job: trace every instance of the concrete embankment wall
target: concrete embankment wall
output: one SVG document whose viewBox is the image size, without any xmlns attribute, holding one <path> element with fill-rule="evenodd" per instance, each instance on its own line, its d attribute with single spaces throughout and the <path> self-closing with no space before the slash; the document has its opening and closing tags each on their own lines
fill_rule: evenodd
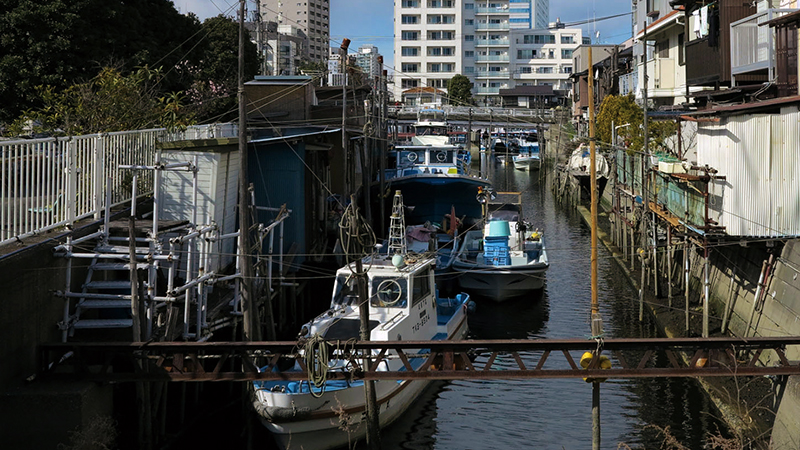
<svg viewBox="0 0 800 450">
<path fill-rule="evenodd" d="M 64 300 L 53 295 L 55 291 L 64 290 L 66 284 L 67 260 L 53 256 L 52 249 L 63 240 L 64 235 L 53 233 L 45 237 L 33 238 L 13 248 L 6 247 L 0 258 L 0 305 L 0 415 L 2 447 L 10 449 L 37 448 L 56 448 L 60 444 L 69 444 L 70 433 L 102 415 L 110 415 L 112 399 L 110 388 L 91 383 L 50 383 L 33 379 L 39 364 L 38 346 L 43 343 L 61 342 L 61 332 L 56 324 L 63 318 Z M 78 268 L 73 273 L 72 286 L 75 290 L 83 283 L 86 271 Z M 95 231 L 97 226 L 76 232 L 76 237 Z M 32 246 L 31 241 L 42 241 Z"/>
<path fill-rule="evenodd" d="M 738 337 L 759 336 L 800 336 L 800 238 L 785 241 L 751 240 L 747 242 L 719 242 L 710 244 L 709 261 L 709 290 L 710 294 L 709 331 L 712 336 L 721 333 L 724 321 L 726 332 Z M 800 449 L 800 376 L 755 381 L 766 394 L 763 398 L 745 394 L 744 385 L 751 384 L 752 380 L 743 380 L 730 389 L 721 389 L 712 383 L 702 383 L 733 428 L 753 428 L 743 435 L 752 436 L 766 431 L 767 438 L 760 439 L 773 450 Z M 659 248 L 659 299 L 653 298 L 652 274 L 648 274 L 645 289 L 651 311 L 667 336 L 699 335 L 702 325 L 703 311 L 704 253 L 701 247 L 691 247 L 688 256 L 690 267 L 689 293 L 690 331 L 685 330 L 684 295 L 681 279 L 684 275 L 682 245 L 676 249 L 672 263 L 673 296 L 671 309 L 667 300 L 668 270 L 663 246 Z M 630 260 L 622 260 L 622 251 L 612 242 L 609 218 L 613 186 L 610 182 L 601 201 L 601 238 L 615 255 L 626 272 L 630 266 Z M 756 297 L 762 267 L 773 255 L 773 263 L 765 275 L 758 302 Z M 789 348 L 785 354 L 794 365 L 800 363 L 800 350 Z M 761 364 L 772 365 L 776 357 L 772 351 L 761 356 Z M 628 273 L 632 283 L 638 287 L 640 276 L 638 270 Z M 634 266 L 640 269 L 638 257 Z M 583 214 L 588 220 L 588 210 Z"/>
</svg>

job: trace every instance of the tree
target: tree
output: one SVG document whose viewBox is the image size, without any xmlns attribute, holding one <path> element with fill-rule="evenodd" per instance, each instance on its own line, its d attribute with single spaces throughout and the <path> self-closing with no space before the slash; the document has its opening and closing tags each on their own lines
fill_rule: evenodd
<svg viewBox="0 0 800 450">
<path fill-rule="evenodd" d="M 187 74 L 175 69 L 180 61 L 191 58 L 192 49 L 196 43 L 192 38 L 201 27 L 196 17 L 180 15 L 170 0 L 149 0 L 145 2 L 94 0 L 0 0 L 0 68 L 0 122 L 9 121 L 19 116 L 22 111 L 42 107 L 42 99 L 38 96 L 43 86 L 51 86 L 55 92 L 94 77 L 102 66 L 120 67 L 123 72 L 130 72 L 146 65 L 171 68 L 163 73 L 161 82 L 166 91 L 183 89 L 192 83 Z"/>
<path fill-rule="evenodd" d="M 458 74 L 448 81 L 447 86 L 448 94 L 451 104 L 456 105 L 472 105 L 474 102 L 471 91 L 472 85 L 468 77 Z"/>
<path fill-rule="evenodd" d="M 192 76 L 193 82 L 187 93 L 187 98 L 192 104 L 194 115 L 201 121 L 224 121 L 233 119 L 238 113 L 237 100 L 238 78 L 238 23 L 227 17 L 220 15 L 203 21 L 201 34 L 204 38 L 196 53 L 195 59 L 183 62 Z M 245 36 L 245 67 L 244 80 L 248 81 L 254 78 L 259 69 L 259 63 L 257 47 L 248 36 Z"/>
<path fill-rule="evenodd" d="M 618 135 L 620 139 L 627 143 L 628 148 L 633 151 L 641 151 L 644 146 L 643 122 L 644 116 L 642 108 L 637 105 L 632 95 L 622 96 L 609 95 L 605 97 L 600 107 L 600 111 L 597 117 L 596 126 L 597 137 L 600 142 L 610 144 L 612 135 L 612 123 L 616 126 L 629 125 L 623 128 L 618 129 Z M 677 125 L 671 120 L 655 121 L 651 119 L 648 123 L 649 142 L 650 152 L 666 149 L 666 140 L 677 132 Z"/>
</svg>

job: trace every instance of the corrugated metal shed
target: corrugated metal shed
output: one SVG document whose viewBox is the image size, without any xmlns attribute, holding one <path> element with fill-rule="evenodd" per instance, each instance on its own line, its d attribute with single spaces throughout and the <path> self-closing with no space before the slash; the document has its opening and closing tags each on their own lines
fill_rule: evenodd
<svg viewBox="0 0 800 450">
<path fill-rule="evenodd" d="M 211 220 L 218 225 L 220 234 L 234 233 L 237 229 L 236 207 L 238 192 L 238 172 L 239 162 L 238 139 L 182 141 L 163 145 L 161 160 L 167 164 L 194 161 L 194 157 L 198 156 L 198 224 L 208 224 Z M 163 171 L 160 194 L 159 217 L 165 220 L 185 220 L 192 221 L 193 187 L 193 175 L 189 172 Z M 212 251 L 214 256 L 208 270 L 216 271 L 234 262 L 236 238 L 231 238 L 214 244 Z"/>
<path fill-rule="evenodd" d="M 800 189 L 798 166 L 798 115 L 796 107 L 782 109 L 782 114 L 760 114 L 723 117 L 719 123 L 702 123 L 698 129 L 698 165 L 706 165 L 719 171 L 727 179 L 713 181 L 709 184 L 710 196 L 709 215 L 721 225 L 729 235 L 750 237 L 763 236 L 787 236 L 800 235 L 800 207 L 797 202 Z"/>
<path fill-rule="evenodd" d="M 285 138 L 263 141 L 249 145 L 249 179 L 253 185 L 257 205 L 275 208 L 279 208 L 284 204 L 293 212 L 285 222 L 283 252 L 287 253 L 293 244 L 297 244 L 294 254 L 301 255 L 294 259 L 293 265 L 302 263 L 306 252 L 305 185 L 306 168 L 304 164 L 306 149 L 302 139 L 294 141 L 290 139 L 298 136 L 289 136 Z M 276 213 L 260 211 L 256 221 L 267 225 L 275 219 Z M 276 233 L 274 246 L 276 254 L 280 244 Z M 265 242 L 263 252 L 268 252 L 268 242 Z"/>
</svg>

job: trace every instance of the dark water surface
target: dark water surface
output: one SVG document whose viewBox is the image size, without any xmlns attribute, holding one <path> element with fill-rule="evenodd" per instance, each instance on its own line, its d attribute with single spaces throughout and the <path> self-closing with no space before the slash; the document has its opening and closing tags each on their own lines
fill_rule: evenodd
<svg viewBox="0 0 800 450">
<path fill-rule="evenodd" d="M 492 381 L 462 380 L 434 383 L 405 416 L 382 433 L 383 450 L 426 449 L 449 450 L 472 449 L 590 449 L 592 441 L 591 405 L 591 385 L 580 380 L 562 379 Z M 525 219 L 543 231 L 551 265 L 543 292 L 508 303 L 479 302 L 477 312 L 469 319 L 470 337 L 477 339 L 508 339 L 587 338 L 590 331 L 590 231 L 578 214 L 556 204 L 547 184 L 538 172 L 529 173 L 494 164 L 487 164 L 496 191 L 521 191 L 523 195 Z M 661 448 L 661 438 L 651 425 L 666 428 L 684 445 L 691 449 L 701 448 L 706 434 L 722 428 L 708 399 L 692 379 L 652 379 L 610 380 L 601 385 L 602 449 L 617 449 L 621 442 L 633 448 Z M 598 249 L 599 301 L 606 337 L 657 337 L 657 330 L 648 317 L 641 324 L 638 320 L 638 295 L 603 246 Z M 538 354 L 522 355 L 525 364 L 538 360 Z"/>
</svg>

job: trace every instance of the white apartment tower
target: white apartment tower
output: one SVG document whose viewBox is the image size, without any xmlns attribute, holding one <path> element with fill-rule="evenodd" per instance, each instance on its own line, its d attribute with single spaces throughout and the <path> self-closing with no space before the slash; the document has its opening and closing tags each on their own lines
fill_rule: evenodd
<svg viewBox="0 0 800 450">
<path fill-rule="evenodd" d="M 479 103 L 492 103 L 498 101 L 499 89 L 512 87 L 510 83 L 512 43 L 510 36 L 513 30 L 522 29 L 547 28 L 549 15 L 549 0 L 397 0 L 395 4 L 395 78 L 394 94 L 396 99 L 402 99 L 403 92 L 415 88 L 428 88 L 445 89 L 447 81 L 458 73 L 468 76 L 474 84 L 473 92 Z"/>
<path fill-rule="evenodd" d="M 329 23 L 330 9 L 329 0 L 260 0 L 262 20 L 276 22 L 280 25 L 290 25 L 298 28 L 307 36 L 309 57 L 312 62 L 326 62 L 328 54 L 330 30 Z"/>
</svg>

